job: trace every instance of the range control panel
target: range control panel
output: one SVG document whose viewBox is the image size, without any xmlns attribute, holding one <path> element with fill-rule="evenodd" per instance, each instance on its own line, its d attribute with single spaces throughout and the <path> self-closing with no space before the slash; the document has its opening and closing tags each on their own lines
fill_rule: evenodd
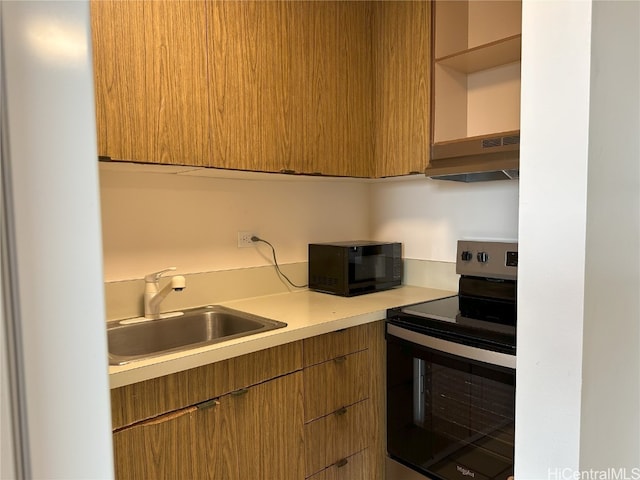
<svg viewBox="0 0 640 480">
<path fill-rule="evenodd" d="M 489 278 L 496 278 L 513 280 L 517 280 L 518 252 L 518 243 L 514 242 L 482 241 L 460 240 L 457 246 L 457 251 L 456 274 L 475 276 Z"/>
</svg>

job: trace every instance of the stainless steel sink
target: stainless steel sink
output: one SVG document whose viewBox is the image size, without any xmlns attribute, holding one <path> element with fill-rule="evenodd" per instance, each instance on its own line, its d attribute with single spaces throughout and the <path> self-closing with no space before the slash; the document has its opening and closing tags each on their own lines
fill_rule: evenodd
<svg viewBox="0 0 640 480">
<path fill-rule="evenodd" d="M 168 318 L 141 321 L 137 323 L 127 323 L 131 321 L 114 321 L 107 324 L 109 359 L 111 365 L 121 365 L 134 361 L 204 346 L 232 339 L 264 332 L 285 327 L 286 323 L 272 320 L 220 306 L 209 306 L 186 310 L 181 314 Z"/>
</svg>

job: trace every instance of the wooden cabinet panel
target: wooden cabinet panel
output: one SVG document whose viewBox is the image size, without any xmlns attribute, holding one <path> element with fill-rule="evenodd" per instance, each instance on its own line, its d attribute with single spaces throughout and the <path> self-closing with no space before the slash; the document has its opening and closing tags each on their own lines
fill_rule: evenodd
<svg viewBox="0 0 640 480">
<path fill-rule="evenodd" d="M 94 0 L 91 5 L 99 154 L 121 160 L 203 166 L 246 170 L 369 177 L 373 175 L 373 105 L 372 6 L 367 2 L 215 1 L 176 2 L 172 0 L 142 1 Z"/>
<path fill-rule="evenodd" d="M 335 463 L 368 447 L 373 441 L 372 435 L 374 422 L 373 415 L 374 411 L 370 400 L 365 400 L 356 404 L 341 409 L 333 413 L 305 425 L 305 444 L 306 474 L 311 475 L 318 472 L 326 467 Z"/>
<path fill-rule="evenodd" d="M 411 172 L 424 172 L 429 160 L 430 139 L 431 29 L 431 2 L 398 1 L 394 2 L 374 2 L 375 35 L 374 60 L 375 84 L 375 142 L 376 176 L 381 177 L 407 174 Z"/>
<path fill-rule="evenodd" d="M 114 429 L 207 400 L 247 386 L 256 384 L 302 368 L 302 342 L 294 342 L 189 370 L 111 390 L 112 425 Z"/>
<path fill-rule="evenodd" d="M 240 480 L 251 479 L 265 479 L 299 480 L 304 477 L 304 456 L 302 381 L 302 373 L 298 372 L 248 389 L 245 393 L 230 394 L 220 401 L 229 403 L 229 411 L 233 412 L 233 416 L 226 418 L 229 436 L 236 439 L 237 462 L 224 478 Z"/>
<path fill-rule="evenodd" d="M 303 66 L 302 103 L 300 107 L 303 111 L 304 155 L 294 169 L 306 173 L 319 172 L 326 175 L 335 175 L 369 177 L 373 175 L 373 155 L 372 108 L 373 80 L 371 45 L 371 7 L 368 2 L 293 2 L 298 10 L 304 34 L 300 39 L 305 48 L 302 58 Z"/>
<path fill-rule="evenodd" d="M 365 2 L 325 2 L 251 1 L 235 2 L 207 2 L 209 69 L 210 84 L 209 109 L 212 122 L 211 166 L 260 171 L 289 171 L 335 175 L 370 176 L 373 157 L 371 97 L 372 93 L 371 46 L 368 6 Z"/>
<path fill-rule="evenodd" d="M 207 106 L 207 66 L 204 1 L 176 2 L 171 0 L 131 1 L 100 0 L 91 2 L 91 9 L 98 143 L 98 154 L 122 160 L 175 164 L 206 165 L 209 126 Z"/>
<path fill-rule="evenodd" d="M 292 159 L 301 157 L 302 140 L 300 127 L 302 111 L 296 103 L 300 101 L 294 90 L 300 79 L 296 75 L 298 58 L 291 52 L 296 43 L 295 21 L 292 6 L 287 2 L 225 1 L 214 1 L 206 3 L 210 87 L 208 101 L 209 113 L 212 121 L 210 165 L 223 168 L 264 171 L 293 170 Z"/>
<path fill-rule="evenodd" d="M 369 458 L 370 472 L 369 480 L 384 480 L 385 476 L 386 441 L 386 352 L 385 329 L 385 321 L 379 321 L 370 324 L 370 345 L 369 349 L 371 362 L 369 366 L 369 392 L 373 411 L 371 416 L 372 420 L 371 428 L 373 437 L 373 441 L 365 454 Z"/>
<path fill-rule="evenodd" d="M 145 478 L 194 478 L 192 441 L 196 434 L 195 430 L 196 424 L 194 420 L 198 408 L 193 407 L 175 412 L 114 433 L 113 438 L 113 448 L 116 479 L 121 480 L 135 480 Z"/>
<path fill-rule="evenodd" d="M 298 372 L 241 391 L 223 396 L 217 401 L 171 413 L 118 431 L 113 436 L 117 479 L 164 478 L 190 478 L 218 480 L 273 479 L 298 480 L 304 477 L 303 444 L 302 374 Z"/>
<path fill-rule="evenodd" d="M 305 421 L 310 421 L 335 411 L 344 406 L 353 404 L 369 397 L 369 365 L 370 361 L 369 350 L 362 351 L 341 357 L 304 369 L 305 415 Z"/>
<path fill-rule="evenodd" d="M 377 474 L 371 470 L 370 464 L 368 461 L 368 452 L 365 450 L 354 455 L 350 456 L 320 472 L 308 478 L 308 480 L 369 480 Z"/>
<path fill-rule="evenodd" d="M 305 367 L 324 362 L 331 359 L 359 351 L 368 348 L 370 340 L 369 335 L 370 330 L 374 327 L 370 324 L 363 325 L 339 330 L 303 340 L 303 363 Z"/>
</svg>

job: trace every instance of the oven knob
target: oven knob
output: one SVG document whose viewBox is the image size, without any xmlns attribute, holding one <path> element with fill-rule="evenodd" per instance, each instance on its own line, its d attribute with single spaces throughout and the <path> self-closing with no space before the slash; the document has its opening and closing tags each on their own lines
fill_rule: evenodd
<svg viewBox="0 0 640 480">
<path fill-rule="evenodd" d="M 477 258 L 478 262 L 483 263 L 487 263 L 489 259 L 489 257 L 487 253 L 485 252 L 480 252 L 477 254 Z"/>
<path fill-rule="evenodd" d="M 473 256 L 471 252 L 469 251 L 463 251 L 461 254 L 461 260 L 467 262 L 472 260 Z"/>
</svg>

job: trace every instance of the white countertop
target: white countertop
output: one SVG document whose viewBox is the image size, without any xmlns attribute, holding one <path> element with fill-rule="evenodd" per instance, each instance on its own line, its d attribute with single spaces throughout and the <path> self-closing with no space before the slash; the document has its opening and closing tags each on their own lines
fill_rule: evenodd
<svg viewBox="0 0 640 480">
<path fill-rule="evenodd" d="M 285 293 L 220 303 L 227 307 L 287 323 L 287 327 L 186 351 L 133 362 L 122 366 L 109 366 L 110 388 L 115 388 L 197 367 L 340 329 L 380 320 L 386 318 L 386 309 L 440 298 L 456 294 L 450 291 L 408 286 L 404 286 L 391 290 L 348 298 L 308 291 Z"/>
</svg>

